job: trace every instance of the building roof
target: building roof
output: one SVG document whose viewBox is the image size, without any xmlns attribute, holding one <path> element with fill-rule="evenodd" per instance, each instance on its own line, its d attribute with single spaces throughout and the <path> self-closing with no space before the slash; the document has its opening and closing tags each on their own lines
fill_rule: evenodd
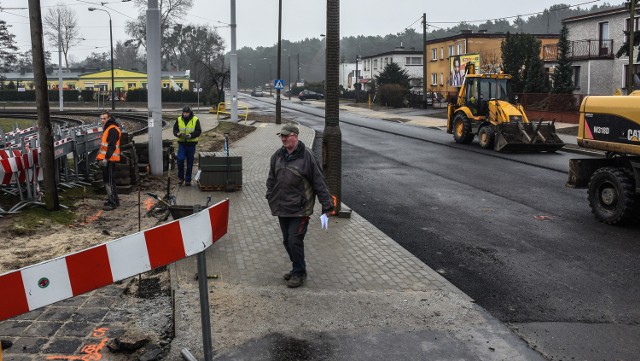
<svg viewBox="0 0 640 361">
<path fill-rule="evenodd" d="M 477 33 L 469 32 L 462 32 L 452 36 L 442 38 L 427 40 L 425 43 L 425 45 L 438 43 L 460 39 L 471 38 L 505 38 L 507 35 L 507 33 L 498 33 L 476 32 Z M 559 38 L 559 34 L 530 34 L 539 39 L 554 39 Z"/>
<path fill-rule="evenodd" d="M 389 51 L 372 55 L 363 56 L 361 57 L 362 59 L 373 58 L 388 55 L 422 55 L 423 53 L 422 51 L 418 50 L 404 50 L 404 48 L 400 49 L 401 48 L 397 48 L 392 51 Z"/>
<path fill-rule="evenodd" d="M 623 5 L 622 7 L 595 12 L 566 18 L 562 20 L 563 23 L 572 22 L 590 19 L 595 18 L 600 18 L 605 17 L 611 15 L 623 13 L 627 13 L 631 10 L 626 9 Z M 635 12 L 640 14 L 640 8 Z"/>
<path fill-rule="evenodd" d="M 94 72 L 82 72 L 78 71 L 70 72 L 62 71 L 62 79 L 78 79 L 81 77 L 85 79 L 94 79 L 98 78 L 111 79 L 111 69 Z M 147 73 L 116 68 L 114 68 L 114 78 L 147 78 Z M 21 72 L 8 72 L 6 73 L 0 73 L 0 75 L 7 79 L 8 81 L 15 80 L 33 80 L 34 76 L 33 72 L 19 73 Z M 161 72 L 161 77 L 167 79 L 171 77 L 178 78 L 182 78 L 189 77 L 189 70 L 184 71 L 165 71 Z M 57 69 L 52 72 L 46 74 L 49 81 L 52 80 L 58 79 L 58 73 Z"/>
</svg>

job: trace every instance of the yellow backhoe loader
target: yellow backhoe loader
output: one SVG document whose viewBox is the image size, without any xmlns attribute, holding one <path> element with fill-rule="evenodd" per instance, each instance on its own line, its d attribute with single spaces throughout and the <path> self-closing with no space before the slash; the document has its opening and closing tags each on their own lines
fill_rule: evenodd
<svg viewBox="0 0 640 361">
<path fill-rule="evenodd" d="M 447 132 L 452 133 L 457 143 L 466 144 L 471 143 L 477 134 L 481 148 L 492 149 L 502 152 L 525 152 L 544 151 L 553 152 L 563 147 L 564 143 L 557 135 L 554 122 L 546 122 L 542 120 L 535 122 L 530 122 L 526 115 L 522 105 L 512 101 L 518 99 L 513 96 L 510 84 L 511 76 L 506 74 L 476 74 L 474 64 L 469 64 L 466 69 L 465 80 L 459 91 L 457 98 L 448 104 L 448 113 Z"/>
<path fill-rule="evenodd" d="M 571 159 L 569 165 L 569 176 L 566 186 L 574 188 L 588 188 L 588 201 L 594 215 L 601 222 L 612 225 L 639 222 L 640 214 L 640 91 L 634 91 L 628 96 L 586 96 L 581 103 L 577 144 L 582 148 L 605 151 L 605 158 Z"/>
</svg>

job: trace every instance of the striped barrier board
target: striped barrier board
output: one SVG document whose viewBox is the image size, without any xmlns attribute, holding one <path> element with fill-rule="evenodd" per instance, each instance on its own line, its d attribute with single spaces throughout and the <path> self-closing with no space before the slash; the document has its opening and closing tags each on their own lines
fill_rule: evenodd
<svg viewBox="0 0 640 361">
<path fill-rule="evenodd" d="M 229 200 L 227 199 L 197 213 L 148 230 L 127 236 L 74 253 L 0 275 L 0 321 L 88 292 L 177 261 L 205 250 L 227 233 L 229 210 Z"/>
</svg>

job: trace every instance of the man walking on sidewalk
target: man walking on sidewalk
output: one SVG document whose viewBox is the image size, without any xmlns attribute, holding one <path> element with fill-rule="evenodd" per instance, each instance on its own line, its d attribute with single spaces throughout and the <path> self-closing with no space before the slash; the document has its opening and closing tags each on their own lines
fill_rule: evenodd
<svg viewBox="0 0 640 361">
<path fill-rule="evenodd" d="M 194 115 L 190 107 L 189 106 L 185 106 L 182 111 L 182 115 L 179 116 L 173 128 L 173 133 L 178 139 L 178 152 L 177 156 L 178 170 L 179 185 L 185 184 L 185 185 L 190 187 L 195 153 L 197 143 L 202 131 L 198 117 Z M 187 164 L 185 173 L 184 163 L 185 158 Z"/>
<path fill-rule="evenodd" d="M 293 124 L 285 124 L 279 134 L 283 146 L 272 155 L 270 162 L 270 169 L 267 181 L 267 190 L 266 197 L 273 215 L 278 217 L 280 226 L 283 236 L 283 243 L 292 263 L 292 270 L 284 275 L 288 287 L 294 288 L 302 285 L 306 276 L 306 268 L 304 252 L 304 239 L 311 214 L 312 216 L 316 195 L 322 205 L 323 218 L 333 209 L 333 203 L 320 166 L 311 151 L 298 139 L 299 131 L 298 127 Z"/>
<path fill-rule="evenodd" d="M 114 173 L 115 163 L 120 162 L 120 152 L 121 130 L 119 125 L 107 110 L 100 115 L 100 119 L 103 125 L 103 133 L 101 143 L 97 157 L 98 165 L 103 169 L 103 181 L 105 189 L 107 193 L 107 199 L 102 208 L 108 211 L 116 209 L 119 205 L 119 198 L 117 192 L 117 188 L 114 177 Z"/>
</svg>

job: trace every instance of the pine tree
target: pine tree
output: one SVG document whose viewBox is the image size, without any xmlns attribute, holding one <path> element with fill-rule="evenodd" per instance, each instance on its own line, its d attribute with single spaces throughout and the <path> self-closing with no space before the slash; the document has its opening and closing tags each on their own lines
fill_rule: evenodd
<svg viewBox="0 0 640 361">
<path fill-rule="evenodd" d="M 574 91 L 572 62 L 569 57 L 569 51 L 568 30 L 564 24 L 563 26 L 560 35 L 557 48 L 558 50 L 558 64 L 556 67 L 552 76 L 553 82 L 552 93 L 559 94 L 570 94 Z"/>
<path fill-rule="evenodd" d="M 14 65 L 17 61 L 17 48 L 15 40 L 15 35 L 9 32 L 9 27 L 4 20 L 0 20 L 0 71 L 5 72 L 9 71 Z"/>
<path fill-rule="evenodd" d="M 532 56 L 526 66 L 527 72 L 527 77 L 525 83 L 524 90 L 523 88 L 524 93 L 547 93 L 549 90 L 549 86 L 548 81 L 545 74 L 544 65 L 541 59 L 537 56 Z M 541 42 L 537 41 L 535 48 L 532 52 L 539 53 L 541 46 Z"/>
<path fill-rule="evenodd" d="M 397 84 L 407 89 L 407 91 L 410 87 L 409 81 L 409 77 L 406 70 L 400 68 L 398 64 L 394 62 L 390 62 L 390 63 L 386 65 L 382 72 L 378 75 L 375 76 L 377 85 L 381 86 L 387 84 Z"/>
<path fill-rule="evenodd" d="M 515 93 L 522 93 L 529 78 L 529 72 L 532 60 L 537 58 L 539 61 L 540 41 L 535 38 L 532 34 L 518 34 L 512 35 L 508 33 L 505 39 L 501 44 L 502 60 L 504 72 L 512 76 L 511 82 Z"/>
</svg>

